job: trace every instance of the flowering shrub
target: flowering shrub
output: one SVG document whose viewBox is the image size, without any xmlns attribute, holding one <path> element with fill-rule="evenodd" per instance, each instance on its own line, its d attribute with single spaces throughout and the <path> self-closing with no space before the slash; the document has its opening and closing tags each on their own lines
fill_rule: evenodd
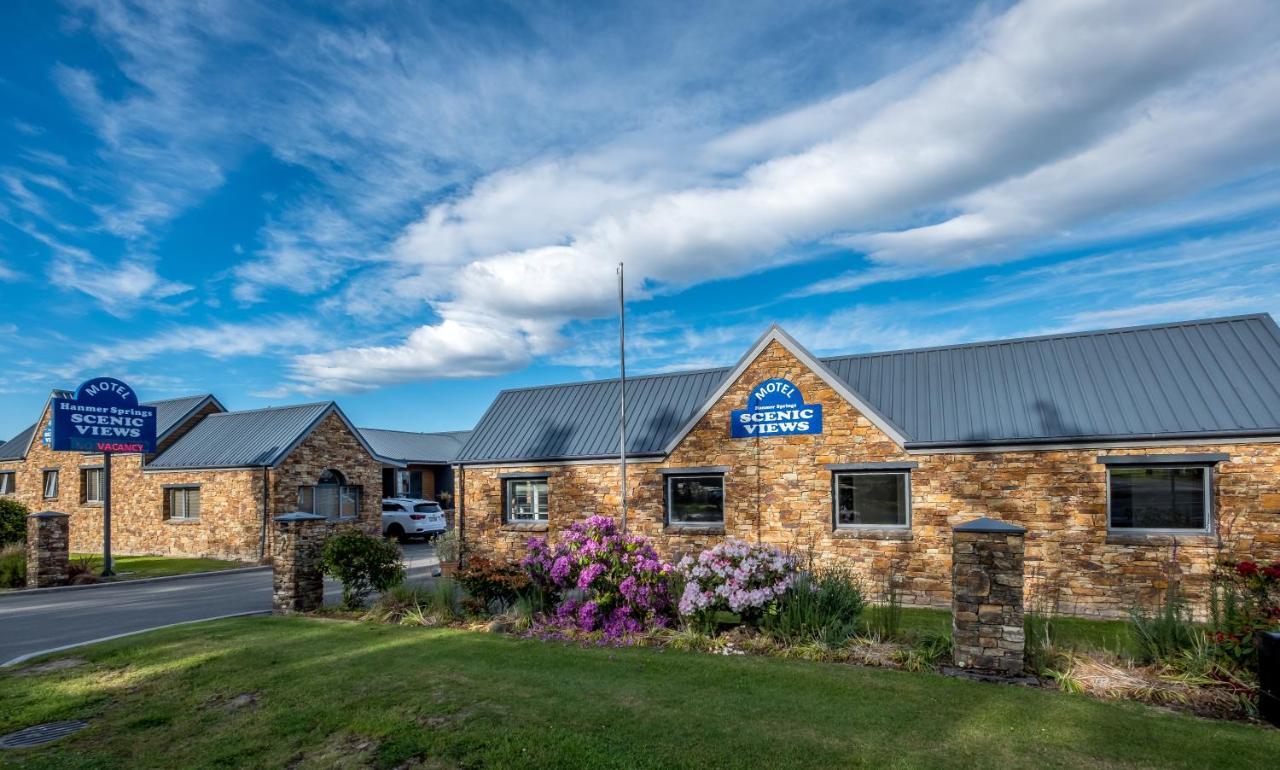
<svg viewBox="0 0 1280 770">
<path fill-rule="evenodd" d="M 590 632 L 601 631 L 605 637 L 613 639 L 653 627 L 666 627 L 674 613 L 666 582 L 671 566 L 661 561 L 646 537 L 622 535 L 613 519 L 597 516 L 571 526 L 561 542 L 553 547 L 540 537 L 528 542 L 529 551 L 520 564 L 531 581 L 554 605 L 551 620 L 556 626 Z"/>
<path fill-rule="evenodd" d="M 797 573 L 797 561 L 793 556 L 773 547 L 731 540 L 719 544 L 695 558 L 686 555 L 677 566 L 687 583 L 678 606 L 682 615 L 700 618 L 706 626 L 717 611 L 728 611 L 736 614 L 746 623 L 756 625 L 768 607 L 791 586 Z"/>
<path fill-rule="evenodd" d="M 1247 560 L 1223 565 L 1217 572 L 1213 597 L 1213 629 L 1210 633 L 1211 640 L 1222 655 L 1241 667 L 1251 668 L 1256 654 L 1256 633 L 1263 631 L 1280 631 L 1280 561 L 1263 564 Z"/>
</svg>

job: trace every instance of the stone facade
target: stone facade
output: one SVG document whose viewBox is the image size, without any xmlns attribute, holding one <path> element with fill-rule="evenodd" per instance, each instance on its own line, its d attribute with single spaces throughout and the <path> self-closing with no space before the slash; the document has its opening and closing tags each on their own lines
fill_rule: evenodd
<svg viewBox="0 0 1280 770">
<path fill-rule="evenodd" d="M 56 512 L 41 512 L 29 516 L 27 522 L 26 565 L 27 569 L 26 588 L 38 588 L 62 585 L 67 582 L 69 562 L 68 537 L 68 515 Z"/>
<path fill-rule="evenodd" d="M 380 520 L 381 462 L 370 455 L 338 416 L 331 413 L 274 469 L 143 470 L 143 455 L 121 454 L 112 457 L 112 544 L 114 553 L 176 555 L 256 561 L 271 553 L 269 517 L 298 509 L 298 486 L 315 484 L 321 472 L 330 468 L 340 471 L 349 484 L 364 486 L 361 510 L 356 524 L 369 531 L 376 531 Z M 16 474 L 16 498 L 33 510 L 52 508 L 70 514 L 70 551 L 98 553 L 102 547 L 102 504 L 85 502 L 82 471 L 102 466 L 102 456 L 67 452 L 54 452 L 36 438 L 25 460 L 0 463 L 0 471 L 13 470 Z M 196 519 L 171 519 L 165 506 L 169 487 L 192 486 L 200 488 L 201 515 Z M 43 498 L 43 470 L 59 470 L 59 488 L 56 498 Z M 205 415 L 199 413 L 174 432 L 183 433 Z M 40 424 L 49 418 L 46 410 Z"/>
<path fill-rule="evenodd" d="M 321 549 L 331 527 L 323 517 L 304 513 L 292 513 L 275 518 L 273 545 L 273 611 L 278 614 L 314 611 L 323 605 L 324 586 L 320 558 Z"/>
<path fill-rule="evenodd" d="M 770 543 L 813 555 L 818 561 L 847 564 L 862 574 L 873 597 L 893 580 L 905 601 L 923 606 L 950 607 L 951 531 L 955 525 L 985 515 L 1027 527 L 1028 601 L 1049 602 L 1065 614 L 1121 616 L 1133 605 L 1153 605 L 1172 580 L 1194 604 L 1204 608 L 1210 569 L 1220 556 L 1265 558 L 1280 551 L 1280 444 L 1270 443 L 920 454 L 908 453 L 777 341 L 770 343 L 662 462 L 634 462 L 628 468 L 629 530 L 652 538 L 668 559 L 699 550 L 725 537 Z M 617 517 L 620 506 L 617 463 L 462 467 L 458 484 L 464 543 L 467 548 L 503 557 L 519 556 L 530 533 L 545 532 L 552 539 L 573 521 L 597 514 Z M 1214 472 L 1214 533 L 1210 535 L 1144 536 L 1108 534 L 1106 511 L 1106 467 L 1097 462 L 1098 455 L 1223 452 L 1231 457 Z M 843 530 L 833 527 L 832 474 L 824 465 L 863 462 L 917 462 L 910 475 L 911 525 L 908 529 Z M 729 439 L 729 411 L 745 406 L 749 391 L 758 383 L 779 376 L 798 385 L 806 402 L 824 404 L 824 433 L 817 435 Z M 724 529 L 693 532 L 665 527 L 663 468 L 726 466 Z M 549 478 L 549 523 L 536 526 L 502 523 L 502 474 L 545 471 Z"/>
<path fill-rule="evenodd" d="M 1024 529 L 987 519 L 979 519 L 956 528 L 953 533 L 953 633 L 955 662 L 959 667 L 1009 676 L 1021 675 L 1025 666 L 1024 599 Z"/>
</svg>

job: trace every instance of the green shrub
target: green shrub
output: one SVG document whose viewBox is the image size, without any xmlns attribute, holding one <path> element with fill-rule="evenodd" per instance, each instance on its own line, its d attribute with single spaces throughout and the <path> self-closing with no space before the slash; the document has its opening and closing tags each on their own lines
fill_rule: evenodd
<svg viewBox="0 0 1280 770">
<path fill-rule="evenodd" d="M 460 554 L 460 542 L 457 533 L 451 530 L 440 534 L 434 541 L 437 555 L 440 563 L 454 563 L 458 561 Z"/>
<path fill-rule="evenodd" d="M 25 585 L 26 577 L 26 562 L 25 545 L 11 544 L 0 548 L 0 588 L 20 588 Z"/>
<path fill-rule="evenodd" d="M 1024 619 L 1025 658 L 1027 669 L 1038 673 L 1052 668 L 1056 662 L 1057 656 L 1054 651 L 1055 625 L 1055 615 L 1032 611 L 1025 614 Z"/>
<path fill-rule="evenodd" d="M 373 591 L 383 592 L 403 582 L 405 573 L 400 550 L 395 544 L 382 538 L 368 535 L 355 529 L 345 529 L 329 537 L 324 543 L 321 553 L 321 563 L 323 571 L 341 581 L 343 585 L 343 606 L 349 609 L 359 608 Z"/>
<path fill-rule="evenodd" d="M 909 647 L 895 653 L 894 657 L 906 670 L 917 672 L 935 669 L 945 660 L 951 657 L 953 653 L 953 638 L 948 634 L 926 634 Z"/>
<path fill-rule="evenodd" d="M 790 644 L 817 641 L 830 647 L 838 647 L 857 634 L 859 617 L 866 605 L 858 582 L 849 570 L 836 568 L 798 574 L 792 584 L 762 620 L 762 629 L 772 637 Z"/>
<path fill-rule="evenodd" d="M 866 626 L 870 635 L 881 640 L 894 640 L 901 637 L 902 615 L 902 604 L 895 577 L 891 574 L 886 582 L 885 602 L 874 604 L 869 608 Z"/>
<path fill-rule="evenodd" d="M 1176 590 L 1170 589 L 1158 610 L 1152 614 L 1141 608 L 1135 608 L 1130 611 L 1130 629 L 1135 639 L 1141 662 L 1152 663 L 1173 658 L 1195 647 L 1198 641 L 1197 637 L 1204 632 L 1192 622 L 1190 612 Z"/>
<path fill-rule="evenodd" d="M 8 497 L 0 497 L 0 547 L 13 543 L 26 544 L 26 520 L 31 511 L 23 503 Z"/>
<path fill-rule="evenodd" d="M 473 599 L 486 610 L 500 613 L 514 604 L 518 596 L 530 591 L 531 581 L 519 565 L 510 563 L 497 563 L 483 556 L 469 556 L 466 563 L 456 573 L 455 578 Z"/>
</svg>

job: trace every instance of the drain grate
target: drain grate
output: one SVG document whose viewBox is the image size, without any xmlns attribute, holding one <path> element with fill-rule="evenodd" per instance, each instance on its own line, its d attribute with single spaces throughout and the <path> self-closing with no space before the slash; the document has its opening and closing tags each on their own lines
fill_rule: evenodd
<svg viewBox="0 0 1280 770">
<path fill-rule="evenodd" d="M 45 723 L 27 728 L 0 737 L 0 749 L 16 749 L 36 746 L 48 743 L 78 731 L 88 726 L 86 722 L 74 720 Z"/>
</svg>

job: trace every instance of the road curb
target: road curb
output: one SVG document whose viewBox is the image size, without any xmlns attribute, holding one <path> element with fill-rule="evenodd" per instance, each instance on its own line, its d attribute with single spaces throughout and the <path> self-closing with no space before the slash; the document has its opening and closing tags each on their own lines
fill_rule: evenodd
<svg viewBox="0 0 1280 770">
<path fill-rule="evenodd" d="M 0 668 L 8 668 L 38 657 L 81 647 L 137 635 L 163 629 L 194 624 L 239 617 L 272 615 L 271 610 L 257 610 L 178 622 L 146 628 L 51 648 L 18 656 L 0 664 Z"/>
<path fill-rule="evenodd" d="M 102 589 L 120 586 L 131 586 L 217 576 L 222 576 L 272 570 L 270 565 L 238 568 L 165 576 L 79 585 L 59 586 L 29 589 L 18 589 L 10 592 L 0 593 L 0 603 L 7 598 L 27 596 L 38 594 L 93 589 Z"/>
</svg>

